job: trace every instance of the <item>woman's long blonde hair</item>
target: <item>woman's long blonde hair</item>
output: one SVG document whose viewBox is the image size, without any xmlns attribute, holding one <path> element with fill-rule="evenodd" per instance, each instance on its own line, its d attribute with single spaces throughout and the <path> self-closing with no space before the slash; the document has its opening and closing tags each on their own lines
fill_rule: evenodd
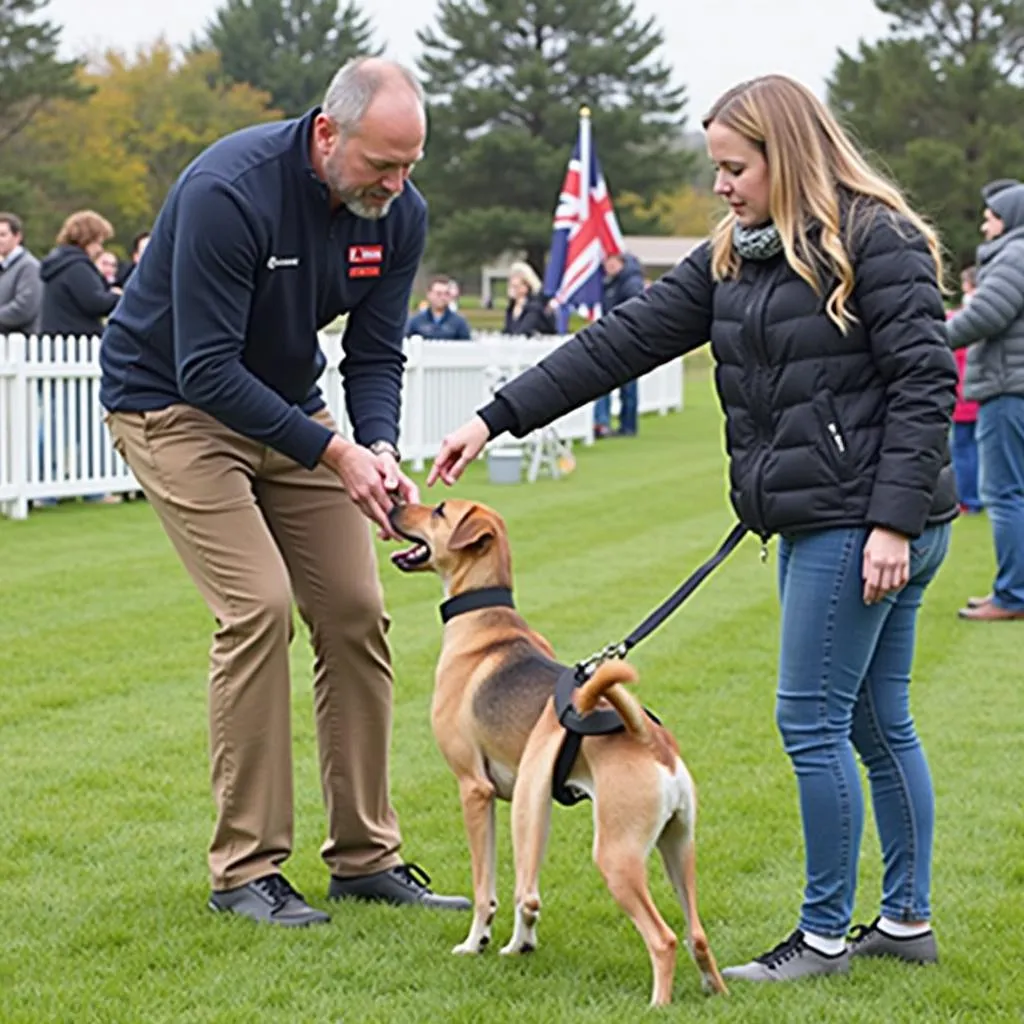
<svg viewBox="0 0 1024 1024">
<path fill-rule="evenodd" d="M 852 234 L 857 218 L 856 202 L 860 197 L 875 200 L 906 218 L 924 235 L 935 262 L 937 278 L 941 283 L 943 272 L 939 240 L 934 230 L 909 205 L 897 186 L 871 168 L 828 109 L 808 88 L 783 75 L 766 75 L 741 84 L 726 92 L 713 106 L 703 122 L 705 130 L 714 122 L 734 130 L 760 149 L 768 163 L 770 186 L 770 215 L 780 235 L 788 263 L 820 296 L 823 286 L 816 269 L 825 265 L 839 282 L 826 300 L 826 313 L 844 333 L 855 318 L 847 305 L 854 288 L 854 273 L 850 253 Z M 734 214 L 730 211 L 712 231 L 712 271 L 717 281 L 737 275 L 741 263 L 733 245 Z M 854 202 L 843 232 L 839 188 L 849 190 Z M 821 225 L 820 238 L 816 245 L 808 238 L 808 229 L 814 221 Z"/>
</svg>

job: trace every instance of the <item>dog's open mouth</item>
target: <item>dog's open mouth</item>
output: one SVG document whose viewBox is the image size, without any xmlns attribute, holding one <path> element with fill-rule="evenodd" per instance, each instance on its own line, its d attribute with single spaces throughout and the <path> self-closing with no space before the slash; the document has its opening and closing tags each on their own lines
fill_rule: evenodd
<svg viewBox="0 0 1024 1024">
<path fill-rule="evenodd" d="M 390 557 L 393 564 L 402 571 L 411 571 L 424 565 L 429 561 L 431 554 L 429 546 L 425 542 L 417 541 L 412 547 L 392 553 Z"/>
</svg>

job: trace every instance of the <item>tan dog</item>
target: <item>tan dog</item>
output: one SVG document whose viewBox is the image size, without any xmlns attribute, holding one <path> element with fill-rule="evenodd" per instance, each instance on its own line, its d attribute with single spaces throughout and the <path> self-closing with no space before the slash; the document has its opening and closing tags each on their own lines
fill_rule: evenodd
<svg viewBox="0 0 1024 1024">
<path fill-rule="evenodd" d="M 531 630 L 513 607 L 490 606 L 458 614 L 445 624 L 432 704 L 432 726 L 437 741 L 458 782 L 471 855 L 474 892 L 474 917 L 468 938 L 452 952 L 478 954 L 488 945 L 497 908 L 494 799 L 511 800 L 516 879 L 514 932 L 503 954 L 527 953 L 537 947 L 536 927 L 540 909 L 538 878 L 550 822 L 554 763 L 565 734 L 552 705 L 555 683 L 562 669 L 546 639 Z M 694 833 L 697 795 L 672 734 L 649 718 L 639 703 L 621 684 L 637 680 L 634 668 L 622 661 L 606 662 L 576 693 L 575 707 L 582 715 L 609 701 L 627 724 L 625 732 L 585 737 L 568 781 L 592 798 L 595 827 L 594 858 L 613 896 L 633 921 L 648 948 L 653 968 L 653 1005 L 670 1002 L 678 941 L 654 905 L 647 884 L 646 859 L 656 844 L 687 919 L 687 945 L 700 971 L 705 992 L 726 992 L 697 911 Z M 447 598 L 495 587 L 512 589 L 511 560 L 505 525 L 497 513 L 483 505 L 453 500 L 434 507 L 407 504 L 392 511 L 394 529 L 416 545 L 391 557 L 402 571 L 434 570 L 443 580 Z"/>
</svg>

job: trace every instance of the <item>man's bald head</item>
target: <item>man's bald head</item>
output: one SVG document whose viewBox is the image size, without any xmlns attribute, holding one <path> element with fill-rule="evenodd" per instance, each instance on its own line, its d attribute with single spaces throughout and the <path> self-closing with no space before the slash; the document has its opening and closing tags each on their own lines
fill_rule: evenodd
<svg viewBox="0 0 1024 1024">
<path fill-rule="evenodd" d="M 411 71 L 399 63 L 379 57 L 361 57 L 349 61 L 336 74 L 328 88 L 322 105 L 323 110 L 346 136 L 357 133 L 371 108 L 387 106 L 388 111 L 373 111 L 379 115 L 414 117 L 425 121 L 423 88 Z"/>
</svg>

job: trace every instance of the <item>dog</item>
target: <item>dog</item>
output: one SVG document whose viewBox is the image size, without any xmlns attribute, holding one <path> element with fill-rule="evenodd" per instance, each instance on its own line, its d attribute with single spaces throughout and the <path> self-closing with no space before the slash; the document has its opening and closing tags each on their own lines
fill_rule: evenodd
<svg viewBox="0 0 1024 1024">
<path fill-rule="evenodd" d="M 516 875 L 514 931 L 502 954 L 523 954 L 536 949 L 540 902 L 538 879 L 550 822 L 554 766 L 565 732 L 554 711 L 554 684 L 563 670 L 546 638 L 531 629 L 509 601 L 475 608 L 447 619 L 436 674 L 431 713 L 433 734 L 458 783 L 472 866 L 474 914 L 468 938 L 452 951 L 457 954 L 479 954 L 488 946 L 498 904 L 495 859 L 495 799 L 510 800 Z M 707 993 L 727 992 L 698 914 L 694 833 L 697 805 L 694 784 L 670 732 L 650 718 L 625 685 L 637 681 L 636 669 L 621 660 L 604 662 L 574 694 L 575 709 L 581 714 L 612 705 L 625 723 L 625 731 L 584 737 L 567 782 L 592 800 L 595 829 L 593 856 L 614 899 L 632 920 L 647 946 L 653 970 L 652 1006 L 670 1003 L 678 941 L 653 902 L 647 884 L 646 859 L 656 845 L 686 917 L 686 941 Z M 392 554 L 392 563 L 403 572 L 433 571 L 442 579 L 447 599 L 512 592 L 512 567 L 506 527 L 498 513 L 482 504 L 451 499 L 433 507 L 412 504 L 396 505 L 391 512 L 392 527 L 414 546 Z"/>
</svg>

